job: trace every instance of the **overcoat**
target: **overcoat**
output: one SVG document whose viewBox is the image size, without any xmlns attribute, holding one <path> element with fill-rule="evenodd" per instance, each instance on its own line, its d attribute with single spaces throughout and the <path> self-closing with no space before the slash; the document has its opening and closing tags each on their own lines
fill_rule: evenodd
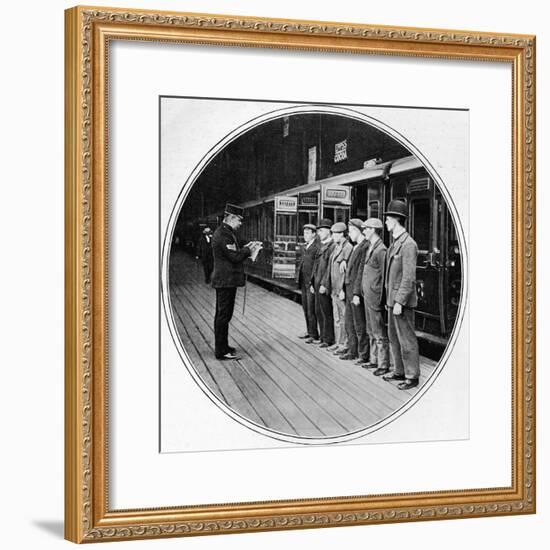
<svg viewBox="0 0 550 550">
<path fill-rule="evenodd" d="M 327 273 L 330 273 L 330 257 L 335 247 L 335 243 L 331 239 L 327 242 L 323 243 L 321 242 L 316 254 L 313 267 L 310 281 L 316 291 L 318 291 L 320 286 L 326 282 L 326 277 Z"/>
<path fill-rule="evenodd" d="M 197 251 L 197 256 L 205 263 L 210 263 L 213 261 L 212 246 L 212 241 L 213 237 L 210 237 L 210 241 L 209 243 L 205 235 L 201 235 L 201 236 L 198 242 Z"/>
<path fill-rule="evenodd" d="M 315 258 L 319 247 L 319 240 L 316 236 L 314 240 L 308 248 L 306 244 L 302 249 L 302 254 L 297 267 L 296 280 L 301 287 L 304 284 L 309 287 L 312 275 Z"/>
<path fill-rule="evenodd" d="M 386 291 L 386 302 L 388 307 L 393 307 L 396 302 L 400 304 L 404 307 L 413 308 L 417 306 L 416 278 L 416 273 L 418 250 L 417 244 L 411 236 L 405 231 L 394 240 L 387 252 L 386 267 L 386 279 L 385 283 Z"/>
<path fill-rule="evenodd" d="M 242 246 L 233 229 L 227 223 L 223 223 L 215 230 L 212 240 L 212 247 L 214 262 L 214 266 L 211 280 L 213 288 L 224 288 L 244 286 L 245 282 L 244 271 L 244 261 L 250 256 L 251 252 L 250 248 Z"/>
<path fill-rule="evenodd" d="M 383 306 L 384 294 L 384 273 L 387 249 L 382 240 L 378 239 L 375 243 L 371 245 L 366 253 L 365 258 L 362 279 L 362 294 L 366 305 L 372 309 L 377 310 L 381 310 Z"/>
<path fill-rule="evenodd" d="M 345 272 L 341 272 L 340 269 L 342 262 L 347 262 L 354 246 L 345 238 L 342 243 L 335 244 L 329 262 L 329 267 L 321 284 L 327 288 L 327 293 L 334 295 L 338 295 L 343 290 L 344 284 Z"/>
<path fill-rule="evenodd" d="M 351 291 L 353 295 L 361 296 L 362 268 L 364 264 L 365 255 L 369 246 L 369 242 L 365 239 L 363 241 L 354 247 L 350 255 L 345 276 L 345 286 L 348 290 L 345 292 Z"/>
</svg>

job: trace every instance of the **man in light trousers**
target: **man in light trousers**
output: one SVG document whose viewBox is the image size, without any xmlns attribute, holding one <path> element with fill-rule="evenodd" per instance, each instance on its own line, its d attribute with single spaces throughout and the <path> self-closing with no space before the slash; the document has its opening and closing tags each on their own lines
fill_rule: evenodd
<svg viewBox="0 0 550 550">
<path fill-rule="evenodd" d="M 335 247 L 329 259 L 329 268 L 326 273 L 322 285 L 332 297 L 333 313 L 335 333 L 335 344 L 326 350 L 331 351 L 338 355 L 343 354 L 347 352 L 347 334 L 345 328 L 345 302 L 344 281 L 347 262 L 353 248 L 345 235 L 347 227 L 343 222 L 337 222 L 331 226 L 332 237 Z"/>
</svg>

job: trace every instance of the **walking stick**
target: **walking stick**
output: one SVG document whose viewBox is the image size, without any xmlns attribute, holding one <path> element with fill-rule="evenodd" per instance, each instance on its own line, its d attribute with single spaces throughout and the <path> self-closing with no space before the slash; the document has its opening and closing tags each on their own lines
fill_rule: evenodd
<svg viewBox="0 0 550 550">
<path fill-rule="evenodd" d="M 243 303 L 242 314 L 244 317 L 246 304 L 247 290 L 247 275 L 245 272 L 245 281 L 243 299 Z"/>
<path fill-rule="evenodd" d="M 242 314 L 244 317 L 246 304 L 247 288 L 247 274 L 245 271 L 245 282 L 243 298 L 243 305 Z M 256 259 L 258 251 L 259 253 L 259 248 L 256 253 L 256 256 L 252 259 L 253 263 Z M 256 244 L 259 245 L 258 241 Z M 260 248 L 261 250 L 261 246 L 260 244 Z"/>
</svg>

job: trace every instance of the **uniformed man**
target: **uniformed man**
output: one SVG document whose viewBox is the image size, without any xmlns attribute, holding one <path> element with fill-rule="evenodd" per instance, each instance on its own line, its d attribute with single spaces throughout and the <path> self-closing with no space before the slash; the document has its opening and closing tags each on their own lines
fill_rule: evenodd
<svg viewBox="0 0 550 550">
<path fill-rule="evenodd" d="M 212 278 L 212 285 L 216 290 L 216 308 L 214 324 L 215 340 L 215 357 L 220 360 L 237 359 L 234 348 L 228 345 L 228 329 L 233 313 L 237 288 L 245 285 L 244 266 L 244 260 L 255 253 L 260 244 L 252 243 L 242 246 L 236 234 L 243 221 L 243 208 L 228 203 L 225 210 L 223 222 L 215 231 L 212 240 L 213 259 L 214 263 Z"/>
<path fill-rule="evenodd" d="M 419 351 L 414 322 L 414 309 L 417 305 L 416 280 L 416 270 L 418 250 L 417 244 L 407 232 L 404 227 L 408 212 L 407 204 L 403 201 L 393 200 L 389 203 L 386 213 L 386 226 L 394 238 L 387 254 L 387 262 L 385 282 L 386 294 L 386 303 L 388 310 L 388 333 L 394 369 L 390 374 L 384 376 L 385 380 L 399 380 L 398 388 L 404 390 L 416 387 L 419 382 L 420 372 Z"/>
<path fill-rule="evenodd" d="M 319 246 L 316 253 L 310 282 L 311 282 L 310 292 L 315 293 L 315 306 L 320 328 L 320 348 L 326 348 L 333 346 L 335 340 L 334 323 L 331 294 L 327 290 L 327 275 L 330 275 L 329 263 L 330 257 L 335 245 L 332 239 L 331 229 L 332 221 L 326 218 L 321 220 L 317 228 L 317 234 L 319 238 Z"/>
<path fill-rule="evenodd" d="M 212 239 L 212 231 L 210 227 L 205 227 L 197 245 L 197 253 L 196 258 L 201 260 L 203 267 L 204 275 L 206 284 L 210 284 L 211 276 L 213 268 Z"/>
<path fill-rule="evenodd" d="M 339 355 L 347 352 L 347 335 L 345 327 L 345 302 L 344 281 L 347 263 L 353 247 L 347 238 L 345 234 L 347 227 L 345 223 L 341 222 L 337 222 L 331 228 L 333 241 L 335 246 L 329 260 L 329 267 L 322 283 L 326 288 L 332 299 L 334 324 L 335 338 L 335 344 L 327 349 Z"/>
<path fill-rule="evenodd" d="M 365 312 L 361 292 L 362 269 L 366 252 L 368 248 L 368 243 L 361 231 L 363 221 L 353 217 L 348 224 L 348 230 L 349 236 L 354 245 L 349 259 L 344 281 L 344 286 L 346 302 L 345 323 L 348 340 L 348 351 L 340 356 L 340 359 L 348 360 L 359 359 L 358 364 L 362 364 L 368 360 L 369 345 L 366 330 Z"/>
<path fill-rule="evenodd" d="M 366 252 L 362 279 L 362 294 L 365 308 L 366 326 L 370 347 L 370 357 L 369 362 L 364 364 L 363 367 L 376 369 L 372 374 L 379 376 L 386 374 L 389 370 L 389 345 L 383 310 L 385 262 L 387 249 L 381 238 L 381 234 L 383 227 L 382 221 L 377 218 L 368 218 L 363 225 L 363 233 L 370 244 L 368 251 Z"/>
<path fill-rule="evenodd" d="M 318 320 L 315 310 L 315 296 L 310 291 L 310 284 L 314 262 L 319 244 L 316 234 L 316 225 L 308 223 L 303 226 L 303 233 L 305 244 L 302 250 L 300 261 L 297 268 L 296 279 L 301 290 L 301 298 L 306 325 L 306 332 L 298 337 L 306 340 L 308 344 L 319 342 Z"/>
</svg>

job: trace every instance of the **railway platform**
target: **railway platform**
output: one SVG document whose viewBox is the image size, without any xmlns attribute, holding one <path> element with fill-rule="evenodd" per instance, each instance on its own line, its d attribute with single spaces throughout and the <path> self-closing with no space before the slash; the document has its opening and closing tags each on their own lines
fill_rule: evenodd
<svg viewBox="0 0 550 550">
<path fill-rule="evenodd" d="M 238 289 L 234 314 L 229 330 L 230 344 L 236 346 L 240 360 L 220 361 L 215 358 L 213 325 L 215 309 L 215 289 L 204 283 L 202 265 L 186 252 L 176 250 L 172 253 L 170 265 L 170 295 L 176 327 L 181 341 L 199 375 L 212 392 L 238 414 L 270 430 L 303 437 L 329 437 L 354 432 L 377 423 L 403 406 L 428 379 L 436 364 L 433 360 L 421 356 L 421 377 L 419 387 L 409 390 L 399 390 L 395 384 L 374 376 L 371 371 L 339 358 L 314 344 L 307 344 L 297 336 L 304 332 L 303 310 L 299 304 L 249 281 L 247 285 L 246 309 L 243 314 L 244 287 Z"/>
</svg>

